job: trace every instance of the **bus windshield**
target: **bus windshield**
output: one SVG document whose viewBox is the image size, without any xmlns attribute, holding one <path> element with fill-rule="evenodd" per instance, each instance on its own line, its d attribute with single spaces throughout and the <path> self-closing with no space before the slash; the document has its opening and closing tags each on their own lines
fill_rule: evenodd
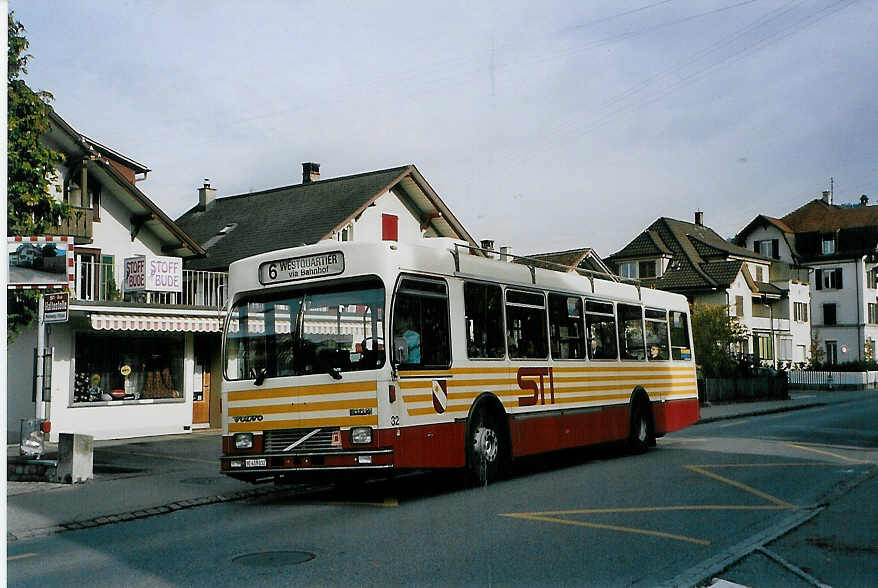
<svg viewBox="0 0 878 588">
<path fill-rule="evenodd" d="M 324 287 L 315 286 L 279 291 L 242 298 L 232 307 L 225 331 L 225 376 L 230 380 L 326 373 L 339 377 L 342 372 L 376 369 L 385 364 L 384 327 L 384 309 L 385 289 L 379 280 L 373 279 Z"/>
</svg>

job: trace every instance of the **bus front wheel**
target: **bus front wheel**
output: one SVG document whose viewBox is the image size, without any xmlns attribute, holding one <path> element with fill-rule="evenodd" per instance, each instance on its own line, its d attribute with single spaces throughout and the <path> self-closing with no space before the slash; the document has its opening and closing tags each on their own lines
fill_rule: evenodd
<svg viewBox="0 0 878 588">
<path fill-rule="evenodd" d="M 484 486 L 498 478 L 504 453 L 504 438 L 496 418 L 483 408 L 475 416 L 470 427 L 468 442 L 468 471 L 471 484 L 477 486 Z"/>
</svg>

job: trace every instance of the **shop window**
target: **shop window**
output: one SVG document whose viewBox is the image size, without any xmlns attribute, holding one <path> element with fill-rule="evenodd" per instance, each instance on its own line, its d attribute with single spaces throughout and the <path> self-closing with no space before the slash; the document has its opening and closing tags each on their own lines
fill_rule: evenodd
<svg viewBox="0 0 878 588">
<path fill-rule="evenodd" d="M 403 278 L 397 291 L 393 322 L 394 355 L 398 360 L 400 369 L 447 368 L 450 364 L 450 355 L 447 288 L 445 282 L 437 280 Z"/>
<path fill-rule="evenodd" d="M 502 291 L 499 286 L 466 282 L 464 286 L 465 324 L 465 330 L 467 341 L 467 355 L 471 358 L 503 358 L 505 354 L 505 346 L 503 330 Z"/>
<path fill-rule="evenodd" d="M 620 354 L 620 358 L 624 360 L 644 360 L 646 355 L 644 345 L 643 315 L 641 307 L 631 305 L 617 304 Z"/>
<path fill-rule="evenodd" d="M 595 301 L 586 301 L 586 330 L 589 352 L 591 359 L 618 359 L 616 332 L 616 325 L 613 304 Z"/>
<path fill-rule="evenodd" d="M 585 345 L 583 326 L 582 298 L 553 294 L 549 294 L 548 298 L 549 306 L 549 317 L 552 358 L 557 359 L 584 359 Z"/>
<path fill-rule="evenodd" d="M 684 312 L 672 311 L 669 314 L 670 322 L 671 357 L 675 360 L 692 360 L 687 316 Z"/>
<path fill-rule="evenodd" d="M 182 336 L 157 336 L 124 334 L 110 335 L 87 333 L 76 333 L 75 341 L 74 403 L 110 402 L 145 399 L 154 400 L 174 400 L 183 398 L 183 360 L 184 348 Z"/>
<path fill-rule="evenodd" d="M 548 356 L 548 349 L 546 329 L 546 312 L 543 294 L 506 290 L 506 324 L 507 344 L 510 358 L 524 358 L 543 359 Z"/>
<path fill-rule="evenodd" d="M 647 309 L 645 312 L 646 320 L 645 324 L 646 336 L 646 344 L 648 352 L 648 358 L 650 361 L 669 360 L 668 322 L 665 310 L 657 310 Z"/>
</svg>

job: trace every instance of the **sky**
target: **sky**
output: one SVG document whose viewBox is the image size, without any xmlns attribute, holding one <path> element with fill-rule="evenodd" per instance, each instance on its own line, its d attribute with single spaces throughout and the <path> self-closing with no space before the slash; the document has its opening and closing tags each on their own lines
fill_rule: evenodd
<svg viewBox="0 0 878 588">
<path fill-rule="evenodd" d="M 856 202 L 863 193 L 878 203 L 878 0 L 624 0 L 533 3 L 508 0 L 473 2 L 198 0 L 163 1 L 11 0 L 10 7 L 25 27 L 32 57 L 26 79 L 32 88 L 52 92 L 56 111 L 79 132 L 151 168 L 140 188 L 174 219 L 198 202 L 196 190 L 207 177 L 220 197 L 300 183 L 302 161 L 320 162 L 322 179 L 414 163 L 475 239 L 489 239 L 523 254 L 592 246 L 602 257 L 617 251 L 660 216 L 692 221 L 695 210 L 705 211 L 705 225 L 730 238 L 758 214 L 782 216 L 831 188 L 836 202 Z"/>
</svg>

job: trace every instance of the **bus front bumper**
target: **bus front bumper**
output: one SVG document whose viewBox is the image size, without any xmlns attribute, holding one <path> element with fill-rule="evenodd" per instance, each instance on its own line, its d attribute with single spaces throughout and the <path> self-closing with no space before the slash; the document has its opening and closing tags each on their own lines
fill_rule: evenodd
<svg viewBox="0 0 878 588">
<path fill-rule="evenodd" d="M 340 470 L 350 471 L 387 469 L 393 467 L 393 449 L 375 449 L 373 450 L 310 452 L 306 453 L 284 453 L 233 455 L 225 455 L 220 458 L 220 468 L 222 473 L 241 479 L 252 479 L 299 472 L 310 472 Z"/>
</svg>

